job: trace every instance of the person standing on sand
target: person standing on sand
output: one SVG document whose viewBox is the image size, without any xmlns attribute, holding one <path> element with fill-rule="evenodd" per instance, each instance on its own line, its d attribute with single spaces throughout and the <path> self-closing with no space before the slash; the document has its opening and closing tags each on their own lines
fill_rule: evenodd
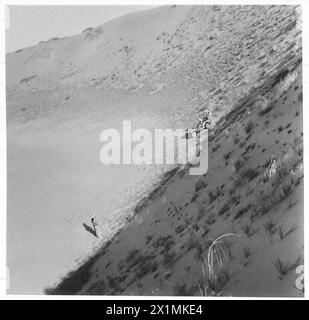
<svg viewBox="0 0 309 320">
<path fill-rule="evenodd" d="M 93 229 L 97 238 L 100 238 L 101 237 L 100 230 L 98 224 L 94 215 L 92 215 L 91 219 L 90 217 L 91 224 L 92 222 Z"/>
</svg>

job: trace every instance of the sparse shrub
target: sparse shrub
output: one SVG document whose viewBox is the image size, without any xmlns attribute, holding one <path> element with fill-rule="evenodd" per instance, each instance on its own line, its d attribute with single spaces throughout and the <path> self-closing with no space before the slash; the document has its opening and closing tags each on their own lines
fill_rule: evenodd
<svg viewBox="0 0 309 320">
<path fill-rule="evenodd" d="M 291 228 L 285 231 L 284 231 L 281 226 L 278 230 L 278 232 L 280 239 L 281 240 L 282 240 L 288 236 L 290 234 L 297 229 L 296 225 L 293 225 Z"/>
<path fill-rule="evenodd" d="M 191 203 L 195 201 L 199 196 L 199 194 L 200 193 L 197 192 L 193 193 L 191 200 Z"/>
<path fill-rule="evenodd" d="M 157 249 L 161 247 L 163 247 L 165 251 L 168 251 L 175 243 L 175 242 L 172 238 L 172 236 L 160 236 L 152 243 L 153 247 Z"/>
<path fill-rule="evenodd" d="M 241 177 L 242 177 L 248 180 L 249 181 L 253 180 L 255 178 L 259 175 L 259 171 L 256 167 L 256 169 L 250 168 L 249 168 L 242 170 L 240 173 Z"/>
<path fill-rule="evenodd" d="M 203 238 L 210 232 L 210 228 L 206 227 L 205 226 L 204 231 L 201 236 L 201 238 Z"/>
<path fill-rule="evenodd" d="M 266 232 L 270 237 L 271 239 L 272 237 L 276 232 L 277 231 L 276 224 L 273 220 L 272 220 L 268 221 L 268 222 L 264 224 L 264 227 Z"/>
<path fill-rule="evenodd" d="M 204 206 L 203 205 L 199 205 L 198 211 L 197 220 L 199 220 L 206 214 L 206 210 Z"/>
<path fill-rule="evenodd" d="M 220 295 L 223 288 L 229 280 L 229 275 L 225 269 L 224 271 L 224 262 L 228 260 L 224 244 L 223 239 L 230 236 L 238 236 L 232 233 L 230 234 L 225 234 L 214 239 L 208 249 L 208 253 L 202 264 L 202 278 L 198 281 L 198 285 L 200 292 L 201 296 L 216 296 Z"/>
<path fill-rule="evenodd" d="M 180 233 L 184 230 L 184 226 L 180 225 L 177 227 L 176 227 L 175 231 L 178 235 Z"/>
<path fill-rule="evenodd" d="M 246 237 L 251 237 L 253 235 L 258 231 L 254 229 L 253 228 L 251 225 L 247 224 L 245 225 L 243 225 L 242 228 L 243 232 L 248 236 Z"/>
<path fill-rule="evenodd" d="M 106 291 L 106 284 L 104 280 L 96 280 L 96 282 L 90 286 L 87 290 L 87 294 L 90 295 L 104 295 Z"/>
<path fill-rule="evenodd" d="M 128 254 L 126 258 L 126 263 L 128 263 L 134 259 L 135 257 L 139 252 L 140 251 L 136 249 L 132 249 Z"/>
<path fill-rule="evenodd" d="M 228 153 L 224 155 L 224 160 L 227 161 L 230 157 L 232 153 L 233 152 L 228 152 Z"/>
<path fill-rule="evenodd" d="M 294 200 L 290 197 L 288 200 L 288 209 L 291 209 L 297 202 L 298 201 Z"/>
<path fill-rule="evenodd" d="M 245 163 L 244 159 L 240 158 L 238 159 L 234 162 L 235 173 L 236 172 L 237 174 L 242 167 L 243 167 Z"/>
<path fill-rule="evenodd" d="M 235 220 L 241 217 L 242 216 L 251 209 L 251 204 L 248 204 L 248 205 L 242 208 L 238 211 L 234 217 L 234 221 Z"/>
<path fill-rule="evenodd" d="M 20 83 L 23 84 L 27 84 L 31 81 L 38 77 L 35 73 L 34 75 L 27 77 L 24 78 L 20 80 Z"/>
<path fill-rule="evenodd" d="M 217 198 L 217 194 L 216 196 L 212 191 L 209 191 L 208 195 L 209 199 L 209 203 L 210 203 L 214 202 Z"/>
<path fill-rule="evenodd" d="M 147 235 L 146 238 L 146 244 L 148 245 L 151 240 L 152 240 L 153 236 L 154 235 Z"/>
<path fill-rule="evenodd" d="M 167 251 L 164 256 L 163 263 L 164 266 L 168 268 L 172 265 L 174 264 L 176 257 L 176 253 L 172 251 L 172 252 Z"/>
<path fill-rule="evenodd" d="M 205 222 L 209 225 L 211 225 L 215 223 L 216 221 L 216 215 L 213 213 L 212 213 L 206 218 Z"/>
<path fill-rule="evenodd" d="M 275 207 L 278 202 L 277 199 L 267 195 L 263 198 L 265 201 L 266 202 L 262 202 L 259 208 L 260 210 L 261 215 L 266 215 L 264 214 L 268 213 L 271 208 Z"/>
<path fill-rule="evenodd" d="M 246 260 L 252 253 L 252 252 L 250 248 L 248 247 L 244 247 L 243 250 L 243 254 Z"/>
<path fill-rule="evenodd" d="M 290 263 L 284 262 L 279 258 L 276 259 L 273 263 L 274 267 L 275 267 L 278 274 L 280 280 L 290 271 L 297 268 L 301 261 L 301 257 L 299 256 L 294 263 Z"/>
<path fill-rule="evenodd" d="M 152 257 L 148 255 L 145 255 L 141 257 L 136 268 L 136 274 L 139 279 L 146 275 L 148 273 L 156 271 L 158 264 L 154 261 L 153 261 Z"/>
<path fill-rule="evenodd" d="M 232 202 L 228 201 L 219 209 L 218 213 L 220 216 L 227 212 L 230 208 L 231 207 L 231 203 Z"/>
<path fill-rule="evenodd" d="M 238 188 L 243 186 L 245 182 L 245 180 L 240 177 L 238 177 L 235 181 L 234 179 L 233 186 L 230 190 L 230 194 L 233 194 L 236 190 Z"/>
<path fill-rule="evenodd" d="M 260 111 L 259 112 L 259 113 L 263 113 L 264 110 L 268 110 L 267 109 L 269 105 L 269 103 L 266 97 L 259 95 L 256 100 L 254 104 L 254 108 Z"/>
<path fill-rule="evenodd" d="M 195 187 L 195 192 L 197 192 L 202 189 L 207 187 L 207 183 L 202 179 L 200 179 L 196 182 Z"/>
<path fill-rule="evenodd" d="M 266 161 L 266 163 L 264 165 L 265 169 L 266 167 L 263 178 L 263 182 L 265 183 L 273 177 L 281 168 L 281 161 L 277 156 L 273 155 Z"/>
<path fill-rule="evenodd" d="M 293 191 L 292 186 L 292 184 L 286 184 L 288 185 L 283 185 L 281 189 L 280 195 L 280 199 L 283 200 L 290 196 L 291 195 Z"/>
<path fill-rule="evenodd" d="M 188 284 L 182 283 L 176 283 L 175 287 L 174 288 L 174 295 L 177 296 L 192 296 L 196 291 L 196 286 L 192 286 L 190 287 L 186 285 Z"/>
<path fill-rule="evenodd" d="M 254 205 L 252 205 L 252 212 L 250 216 L 250 219 L 251 223 L 255 221 L 260 215 L 257 207 L 254 203 Z"/>
<path fill-rule="evenodd" d="M 234 136 L 233 140 L 234 144 L 238 144 L 240 140 L 240 137 L 236 136 Z"/>
<path fill-rule="evenodd" d="M 220 145 L 218 144 L 216 145 L 212 148 L 212 151 L 213 153 L 217 151 L 220 147 Z"/>
<path fill-rule="evenodd" d="M 109 276 L 108 274 L 107 279 L 108 286 L 112 289 L 117 290 L 119 290 L 119 283 L 117 277 Z"/>
<path fill-rule="evenodd" d="M 250 121 L 246 124 L 245 128 L 245 132 L 248 134 L 250 134 L 254 128 L 255 126 L 253 122 L 251 121 Z"/>
</svg>

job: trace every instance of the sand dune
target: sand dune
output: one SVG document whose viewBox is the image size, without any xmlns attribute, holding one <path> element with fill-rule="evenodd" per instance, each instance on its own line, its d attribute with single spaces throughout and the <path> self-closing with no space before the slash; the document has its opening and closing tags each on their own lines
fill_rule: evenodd
<svg viewBox="0 0 309 320">
<path fill-rule="evenodd" d="M 122 230 L 85 264 L 68 276 L 55 289 L 49 289 L 47 293 L 58 294 L 190 295 L 201 295 L 199 284 L 203 283 L 202 266 L 212 240 L 223 234 L 235 234 L 224 241 L 224 249 L 227 256 L 224 260 L 224 268 L 218 271 L 219 281 L 206 292 L 210 295 L 247 296 L 302 296 L 304 292 L 296 288 L 295 283 L 299 275 L 294 270 L 303 263 L 303 198 L 301 69 L 299 65 L 293 72 L 298 73 L 295 81 L 289 82 L 289 90 L 277 96 L 277 86 L 272 84 L 271 89 L 261 88 L 264 97 L 276 96 L 276 103 L 267 105 L 267 109 L 258 108 L 256 104 L 249 100 L 235 108 L 233 112 L 222 118 L 211 138 L 211 147 L 209 155 L 209 172 L 201 177 L 190 176 L 187 169 L 173 170 L 169 178 L 143 206 Z M 269 179 L 264 178 L 273 156 L 282 161 Z M 278 268 L 280 262 L 284 268 Z"/>
</svg>

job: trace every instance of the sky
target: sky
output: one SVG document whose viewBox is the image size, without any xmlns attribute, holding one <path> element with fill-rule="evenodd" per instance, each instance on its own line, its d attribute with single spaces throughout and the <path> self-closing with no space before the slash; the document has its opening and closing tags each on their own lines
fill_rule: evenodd
<svg viewBox="0 0 309 320">
<path fill-rule="evenodd" d="M 81 33 L 84 28 L 91 27 L 95 27 L 119 16 L 132 12 L 150 9 L 156 6 L 130 5 L 121 5 L 116 6 L 9 6 L 6 12 L 6 52 L 12 52 L 30 46 L 34 45 L 43 40 L 47 40 L 53 37 L 63 37 Z"/>
</svg>

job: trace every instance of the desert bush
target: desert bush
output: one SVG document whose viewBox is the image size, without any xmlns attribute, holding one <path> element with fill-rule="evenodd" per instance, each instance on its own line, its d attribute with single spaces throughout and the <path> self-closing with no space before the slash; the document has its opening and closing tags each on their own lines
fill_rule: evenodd
<svg viewBox="0 0 309 320">
<path fill-rule="evenodd" d="M 261 199 L 263 199 L 266 201 L 260 202 L 258 209 L 259 213 L 262 215 L 264 215 L 269 212 L 269 211 L 273 206 L 274 208 L 274 203 L 272 198 L 268 196 L 266 196 Z"/>
<path fill-rule="evenodd" d="M 175 296 L 191 296 L 195 293 L 197 289 L 196 286 L 187 286 L 187 284 L 183 283 L 176 283 L 176 284 L 173 291 Z"/>
<path fill-rule="evenodd" d="M 246 237 L 251 237 L 253 235 L 258 231 L 251 226 L 252 225 L 246 224 L 242 226 L 242 228 L 243 232 L 248 236 Z"/>
<path fill-rule="evenodd" d="M 274 266 L 278 274 L 280 280 L 290 271 L 296 269 L 298 265 L 299 265 L 301 261 L 301 257 L 299 256 L 294 263 L 283 262 L 280 258 L 277 258 L 273 263 Z"/>
<path fill-rule="evenodd" d="M 299 74 L 295 71 L 291 72 L 288 71 L 283 77 L 278 77 L 277 82 L 278 80 L 278 82 L 275 89 L 276 91 L 276 98 L 278 98 L 290 88 L 295 81 L 298 75 Z"/>
<path fill-rule="evenodd" d="M 216 221 L 216 215 L 214 213 L 210 213 L 206 219 L 205 218 L 205 222 L 209 225 L 211 225 L 215 223 Z"/>
<path fill-rule="evenodd" d="M 250 204 L 248 204 L 248 205 L 242 208 L 235 214 L 234 219 L 235 220 L 241 217 L 242 216 L 251 209 L 252 205 Z"/>
<path fill-rule="evenodd" d="M 241 177 L 247 179 L 249 181 L 253 180 L 255 178 L 259 175 L 259 171 L 256 167 L 255 169 L 251 168 L 247 168 L 243 170 L 240 173 Z"/>
<path fill-rule="evenodd" d="M 280 192 L 280 200 L 283 200 L 289 197 L 292 193 L 293 192 L 292 183 L 291 184 L 287 184 L 282 186 Z"/>
<path fill-rule="evenodd" d="M 269 103 L 266 97 L 259 95 L 254 103 L 254 108 L 258 110 L 260 114 L 261 111 L 262 112 L 268 108 L 269 104 Z"/>
<path fill-rule="evenodd" d="M 90 295 L 103 295 L 107 293 L 105 293 L 107 288 L 106 284 L 104 280 L 98 280 L 90 286 L 87 290 L 87 294 Z"/>
<path fill-rule="evenodd" d="M 175 243 L 175 241 L 173 240 L 171 235 L 167 236 L 161 236 L 154 240 L 153 244 L 152 244 L 154 248 L 159 249 L 157 248 L 163 247 L 165 251 L 168 251 Z"/>
<path fill-rule="evenodd" d="M 251 249 L 248 247 L 244 247 L 243 250 L 243 254 L 245 259 L 247 259 L 252 253 Z"/>
<path fill-rule="evenodd" d="M 202 179 L 200 179 L 196 182 L 195 187 L 195 192 L 197 192 L 202 189 L 207 187 L 207 183 Z"/>
<path fill-rule="evenodd" d="M 282 240 L 287 237 L 287 236 L 293 232 L 298 228 L 296 227 L 298 226 L 294 225 L 292 227 L 287 230 L 284 231 L 282 227 L 279 227 L 278 232 L 280 239 L 281 240 Z"/>
<path fill-rule="evenodd" d="M 119 285 L 119 281 L 117 277 L 115 276 L 109 276 L 108 274 L 107 279 L 107 283 L 108 287 L 114 290 L 118 290 L 120 289 Z"/>
<path fill-rule="evenodd" d="M 128 263 L 132 261 L 136 256 L 139 252 L 140 251 L 136 249 L 132 249 L 128 254 L 126 258 L 126 263 Z"/>
<path fill-rule="evenodd" d="M 226 202 L 218 211 L 218 213 L 220 216 L 227 212 L 230 208 L 231 206 L 231 202 L 230 200 Z"/>
<path fill-rule="evenodd" d="M 136 274 L 139 279 L 143 277 L 148 273 L 150 273 L 156 271 L 158 264 L 154 261 L 153 261 L 152 257 L 148 255 L 143 255 L 145 256 L 141 256 L 136 267 Z"/>
<path fill-rule="evenodd" d="M 176 259 L 176 254 L 173 250 L 172 252 L 167 251 L 164 255 L 163 262 L 162 262 L 164 266 L 168 268 L 174 264 Z"/>
<path fill-rule="evenodd" d="M 199 194 L 200 193 L 197 192 L 193 193 L 191 200 L 191 203 L 195 201 L 199 196 Z"/>
<path fill-rule="evenodd" d="M 209 191 L 208 195 L 209 199 L 209 203 L 210 203 L 214 202 L 217 198 L 217 195 L 215 194 L 211 191 Z"/>
<path fill-rule="evenodd" d="M 269 221 L 263 225 L 265 229 L 266 233 L 268 233 L 268 234 L 272 239 L 272 237 L 276 232 L 277 231 L 276 224 L 273 220 L 271 220 Z"/>
<path fill-rule="evenodd" d="M 200 220 L 206 213 L 207 212 L 204 206 L 203 205 L 199 205 L 198 210 L 197 220 Z"/>
<path fill-rule="evenodd" d="M 234 144 L 238 144 L 240 140 L 240 137 L 234 136 L 233 140 L 234 142 Z"/>
<path fill-rule="evenodd" d="M 223 158 L 224 158 L 225 161 L 227 161 L 230 157 L 232 153 L 232 151 L 227 153 L 226 153 Z"/>
<path fill-rule="evenodd" d="M 234 163 L 234 168 L 236 173 L 238 173 L 240 170 L 244 165 L 245 164 L 245 160 L 242 158 L 237 159 Z"/>
<path fill-rule="evenodd" d="M 250 121 L 246 124 L 245 128 L 245 132 L 248 134 L 251 133 L 255 126 L 253 122 L 251 121 Z"/>
<path fill-rule="evenodd" d="M 227 237 L 239 235 L 231 233 L 229 234 L 225 234 L 218 237 L 214 240 L 212 240 L 210 245 L 208 249 L 207 257 L 203 259 L 202 268 L 202 276 L 198 283 L 199 290 L 202 296 L 216 296 L 220 295 L 223 288 L 229 280 L 229 275 L 224 268 L 224 262 L 228 261 L 228 258 L 224 244 L 223 239 Z"/>
</svg>

